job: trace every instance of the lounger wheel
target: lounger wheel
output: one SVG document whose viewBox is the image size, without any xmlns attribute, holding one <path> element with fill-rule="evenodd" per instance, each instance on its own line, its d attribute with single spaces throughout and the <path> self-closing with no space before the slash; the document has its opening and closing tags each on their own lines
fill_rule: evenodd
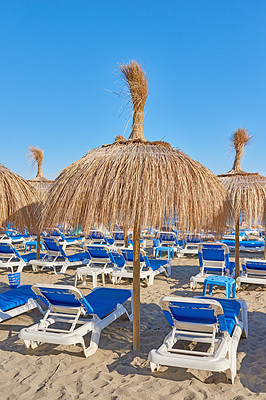
<svg viewBox="0 0 266 400">
<path fill-rule="evenodd" d="M 197 289 L 196 288 L 196 283 L 194 281 L 190 281 L 190 288 L 193 290 Z"/>
</svg>

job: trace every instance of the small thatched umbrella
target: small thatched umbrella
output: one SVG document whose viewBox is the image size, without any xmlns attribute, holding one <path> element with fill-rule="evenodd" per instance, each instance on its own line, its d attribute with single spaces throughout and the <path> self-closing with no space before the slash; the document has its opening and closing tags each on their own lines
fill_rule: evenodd
<svg viewBox="0 0 266 400">
<path fill-rule="evenodd" d="M 41 216 L 47 196 L 49 189 L 54 181 L 46 179 L 43 175 L 42 165 L 43 163 L 43 151 L 40 149 L 33 146 L 29 146 L 29 157 L 33 163 L 37 165 L 37 174 L 35 178 L 28 180 L 29 184 L 35 188 L 37 192 L 38 196 L 38 205 L 35 214 L 35 224 L 34 228 L 37 232 L 37 251 L 36 258 L 39 259 L 40 255 L 40 235 L 42 230 L 42 226 L 40 225 L 41 221 Z"/>
<path fill-rule="evenodd" d="M 145 140 L 143 132 L 143 112 L 148 93 L 147 78 L 141 67 L 134 61 L 120 67 L 121 72 L 129 91 L 134 111 L 132 131 L 128 140 L 121 136 L 117 137 L 115 142 L 89 151 L 85 156 L 63 170 L 56 180 L 49 194 L 47 205 L 47 211 L 44 218 L 49 225 L 55 225 L 59 220 L 83 226 L 85 231 L 96 223 L 100 223 L 112 229 L 116 223 L 121 222 L 125 228 L 133 224 L 133 348 L 138 350 L 140 342 L 140 229 L 144 227 L 159 227 L 166 221 L 171 221 L 174 215 L 178 215 L 180 228 L 184 230 L 197 230 L 203 227 L 218 229 L 224 225 L 226 216 L 226 191 L 216 177 L 208 169 L 179 150 L 172 148 L 170 144 L 161 141 L 151 142 Z"/>
<path fill-rule="evenodd" d="M 20 176 L 12 172 L 7 168 L 0 164 L 0 226 L 6 227 L 8 220 L 16 225 L 16 227 L 22 229 L 26 226 L 33 226 L 35 217 L 34 214 L 34 210 L 31 206 L 36 200 L 36 191 Z"/>
<path fill-rule="evenodd" d="M 233 168 L 227 173 L 218 175 L 227 192 L 232 203 L 232 208 L 234 213 L 235 227 L 235 270 L 236 278 L 239 274 L 239 219 L 241 215 L 245 216 L 245 220 L 250 224 L 254 221 L 263 218 L 265 213 L 266 189 L 266 177 L 261 176 L 257 173 L 249 173 L 242 170 L 240 162 L 242 154 L 246 145 L 251 138 L 245 129 L 239 128 L 233 135 L 231 139 L 236 152 Z"/>
</svg>

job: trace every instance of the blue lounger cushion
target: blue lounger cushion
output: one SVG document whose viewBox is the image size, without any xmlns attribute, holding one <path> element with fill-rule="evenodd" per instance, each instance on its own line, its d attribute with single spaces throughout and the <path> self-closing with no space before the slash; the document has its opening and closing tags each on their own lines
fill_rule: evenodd
<svg viewBox="0 0 266 400">
<path fill-rule="evenodd" d="M 169 307 L 172 314 L 176 321 L 185 322 L 204 324 L 213 324 L 217 322 L 217 318 L 214 314 L 214 310 L 209 308 L 209 304 L 203 305 L 205 304 L 191 303 L 190 304 L 186 303 L 178 302 L 176 306 Z M 225 324 L 223 327 L 231 336 L 231 334 L 235 325 L 235 319 L 238 315 L 241 307 L 240 303 L 236 300 L 223 299 L 219 298 L 212 298 L 212 300 L 216 300 L 222 305 L 224 313 L 224 318 L 219 321 L 221 326 Z M 173 320 L 171 316 L 168 311 L 164 311 L 165 316 L 171 326 L 173 326 Z M 202 299 L 207 299 L 204 297 L 196 297 Z"/>
<path fill-rule="evenodd" d="M 83 261 L 85 259 L 89 259 L 91 258 L 89 253 L 87 252 L 81 252 L 83 253 L 79 253 L 67 256 L 68 260 L 71 262 Z"/>
<path fill-rule="evenodd" d="M 264 272 L 266 273 L 266 262 L 264 261 L 258 262 L 246 261 L 246 264 L 242 264 L 242 267 L 245 272 L 247 269 L 252 271 L 252 270 Z"/>
<path fill-rule="evenodd" d="M 16 307 L 26 304 L 30 298 L 35 299 L 38 297 L 31 289 L 31 285 L 23 285 L 15 289 L 9 290 L 5 292 L 0 294 L 0 309 L 4 312 Z"/>
<path fill-rule="evenodd" d="M 73 307 L 78 307 L 82 304 L 88 313 L 95 314 L 100 318 L 101 318 L 113 311 L 117 306 L 118 302 L 121 304 L 131 297 L 132 294 L 130 290 L 125 289 L 103 288 L 96 288 L 88 295 L 79 300 L 75 298 L 74 294 L 69 294 L 67 289 L 62 289 L 60 288 L 56 289 L 47 287 L 41 290 L 49 302 L 53 305 L 58 305 Z"/>
<path fill-rule="evenodd" d="M 161 267 L 162 266 L 166 266 L 164 265 L 168 264 L 168 260 L 153 259 L 149 259 L 147 258 L 146 264 L 151 267 L 154 271 Z"/>
</svg>

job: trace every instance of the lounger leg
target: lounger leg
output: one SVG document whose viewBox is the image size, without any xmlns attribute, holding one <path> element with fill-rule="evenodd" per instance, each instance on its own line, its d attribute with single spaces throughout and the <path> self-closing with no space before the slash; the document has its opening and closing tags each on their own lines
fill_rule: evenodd
<svg viewBox="0 0 266 400">
<path fill-rule="evenodd" d="M 150 362 L 150 364 L 151 372 L 158 371 L 160 367 L 160 366 L 161 365 Z"/>
<path fill-rule="evenodd" d="M 103 271 L 102 273 L 102 281 L 104 287 L 105 285 L 105 275 Z"/>
<path fill-rule="evenodd" d="M 97 274 L 96 273 L 92 273 L 93 288 L 96 288 L 97 286 Z"/>
</svg>

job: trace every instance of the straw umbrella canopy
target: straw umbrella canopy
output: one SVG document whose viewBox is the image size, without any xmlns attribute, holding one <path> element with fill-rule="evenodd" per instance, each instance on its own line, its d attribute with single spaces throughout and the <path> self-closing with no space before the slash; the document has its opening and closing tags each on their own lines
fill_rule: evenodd
<svg viewBox="0 0 266 400">
<path fill-rule="evenodd" d="M 241 157 L 245 147 L 251 138 L 246 129 L 240 128 L 232 135 L 231 140 L 236 152 L 233 168 L 227 173 L 218 175 L 220 180 L 226 189 L 231 200 L 235 223 L 235 270 L 236 278 L 239 274 L 239 217 L 244 215 L 246 221 L 250 224 L 265 217 L 266 185 L 266 177 L 262 176 L 257 173 L 249 173 L 242 170 L 241 165 Z M 266 256 L 266 248 L 265 250 L 265 258 Z"/>
<path fill-rule="evenodd" d="M 22 229 L 26 226 L 30 226 L 34 224 L 34 210 L 32 205 L 36 200 L 36 190 L 29 185 L 22 177 L 12 172 L 2 164 L 0 164 L 0 226 L 6 227 L 8 221 L 12 222 L 17 228 Z"/>
<path fill-rule="evenodd" d="M 38 197 L 38 203 L 36 208 L 34 229 L 37 231 L 37 254 L 36 256 L 38 260 L 40 256 L 40 234 L 42 230 L 41 221 L 41 215 L 43 211 L 49 189 L 54 181 L 46 179 L 43 175 L 43 171 L 42 167 L 43 163 L 43 158 L 44 154 L 42 150 L 33 146 L 29 146 L 29 153 L 28 155 L 33 164 L 37 165 L 37 173 L 36 177 L 28 181 L 29 184 L 34 187 L 37 193 Z"/>
<path fill-rule="evenodd" d="M 52 226 L 61 221 L 82 225 L 85 231 L 98 222 L 111 229 L 120 222 L 125 226 L 133 225 L 133 348 L 138 350 L 140 343 L 140 229 L 146 227 L 159 227 L 166 221 L 171 221 L 174 215 L 178 216 L 180 228 L 184 230 L 197 230 L 203 227 L 219 229 L 224 226 L 227 212 L 226 191 L 214 174 L 205 167 L 181 151 L 173 148 L 170 144 L 162 141 L 151 142 L 146 140 L 143 133 L 143 112 L 148 93 L 147 78 L 139 63 L 132 61 L 120 67 L 121 73 L 129 93 L 134 112 L 132 130 L 128 141 L 122 136 L 117 136 L 115 142 L 90 151 L 83 157 L 64 169 L 57 178 L 49 193 L 49 200 L 44 217 L 47 223 Z"/>
</svg>

